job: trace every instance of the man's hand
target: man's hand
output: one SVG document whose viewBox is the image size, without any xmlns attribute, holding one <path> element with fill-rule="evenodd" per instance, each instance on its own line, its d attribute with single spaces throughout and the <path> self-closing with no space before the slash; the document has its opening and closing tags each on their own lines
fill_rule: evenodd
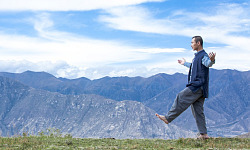
<svg viewBox="0 0 250 150">
<path fill-rule="evenodd" d="M 215 60 L 216 53 L 210 52 L 209 55 L 210 60 L 214 62 Z"/>
<path fill-rule="evenodd" d="M 185 65 L 183 64 L 187 61 L 183 58 L 182 59 L 184 60 L 178 60 L 178 63 L 182 65 Z"/>
</svg>

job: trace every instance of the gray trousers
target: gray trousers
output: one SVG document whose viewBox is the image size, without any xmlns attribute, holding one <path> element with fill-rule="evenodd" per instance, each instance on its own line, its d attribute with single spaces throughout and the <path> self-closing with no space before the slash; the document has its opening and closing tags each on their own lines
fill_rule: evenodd
<svg viewBox="0 0 250 150">
<path fill-rule="evenodd" d="M 203 107 L 205 98 L 203 96 L 202 89 L 200 89 L 196 92 L 194 93 L 187 87 L 179 93 L 176 98 L 170 110 L 165 117 L 169 123 L 171 122 L 183 112 L 191 105 L 192 112 L 194 117 L 195 118 L 198 129 L 201 134 L 207 134 L 206 122 L 205 121 L 204 109 Z"/>
</svg>

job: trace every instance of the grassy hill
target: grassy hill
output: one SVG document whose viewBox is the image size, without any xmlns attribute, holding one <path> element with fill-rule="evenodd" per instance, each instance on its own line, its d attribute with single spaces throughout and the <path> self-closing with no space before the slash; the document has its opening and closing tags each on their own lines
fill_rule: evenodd
<svg viewBox="0 0 250 150">
<path fill-rule="evenodd" d="M 149 150 L 155 149 L 159 150 L 172 149 L 250 149 L 250 138 L 212 138 L 207 140 L 189 139 L 191 138 L 185 139 L 181 138 L 181 139 L 174 140 L 152 139 L 114 139 L 110 138 L 104 139 L 99 139 L 73 138 L 69 135 L 63 136 L 65 137 L 52 135 L 27 136 L 26 135 L 18 137 L 10 137 L 8 138 L 4 137 L 0 137 L 0 149 L 85 149 L 89 150 L 100 149 L 151 149 Z"/>
</svg>

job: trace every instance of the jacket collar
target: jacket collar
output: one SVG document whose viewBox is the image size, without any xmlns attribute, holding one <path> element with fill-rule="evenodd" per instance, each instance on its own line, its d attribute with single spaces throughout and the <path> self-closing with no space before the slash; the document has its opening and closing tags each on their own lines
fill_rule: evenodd
<svg viewBox="0 0 250 150">
<path fill-rule="evenodd" d="M 200 51 L 195 53 L 194 56 L 195 54 L 195 56 L 204 51 L 204 49 Z"/>
</svg>

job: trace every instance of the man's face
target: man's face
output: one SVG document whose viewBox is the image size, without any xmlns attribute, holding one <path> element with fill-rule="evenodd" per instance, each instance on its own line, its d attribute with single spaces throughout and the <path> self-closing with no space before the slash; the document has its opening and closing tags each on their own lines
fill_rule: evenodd
<svg viewBox="0 0 250 150">
<path fill-rule="evenodd" d="M 199 42 L 197 42 L 196 44 L 195 39 L 194 37 L 191 42 L 191 46 L 194 51 L 197 50 L 198 50 L 199 44 Z"/>
</svg>

